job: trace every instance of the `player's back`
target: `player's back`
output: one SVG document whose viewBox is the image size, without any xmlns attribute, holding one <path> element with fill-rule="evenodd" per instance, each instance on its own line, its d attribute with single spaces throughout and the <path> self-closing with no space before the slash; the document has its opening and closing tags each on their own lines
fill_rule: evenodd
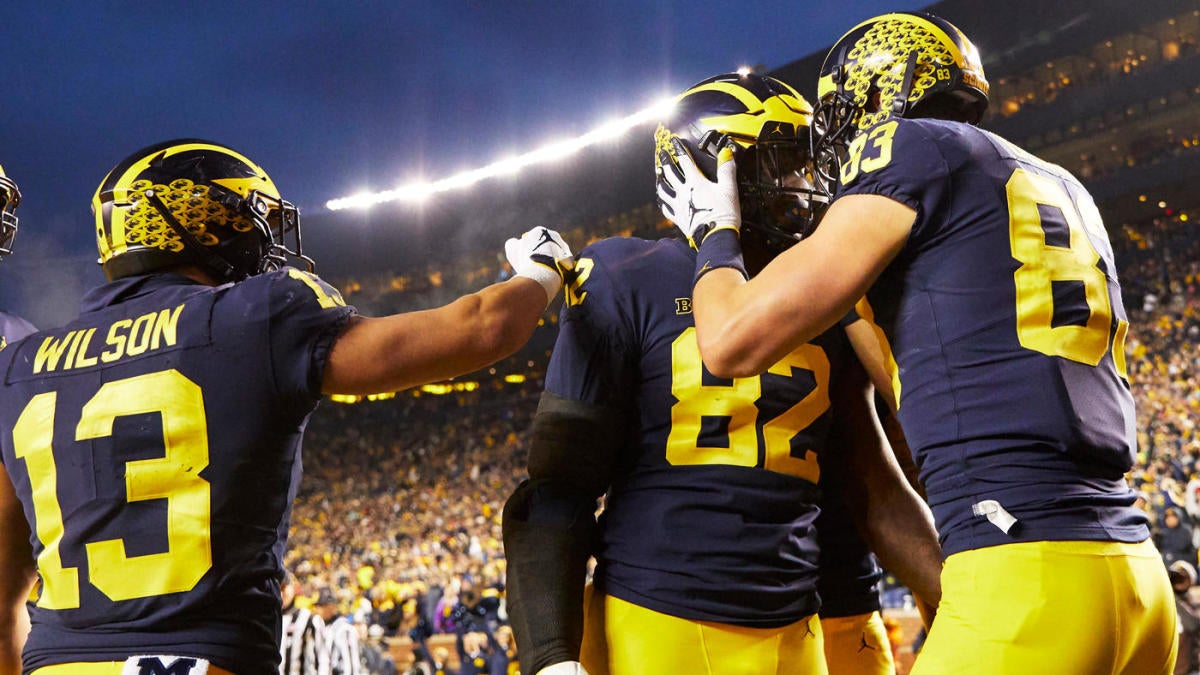
<svg viewBox="0 0 1200 675">
<path fill-rule="evenodd" d="M 125 278 L 101 287 L 85 297 L 83 314 L 65 327 L 36 334 L 0 354 L 5 385 L 0 410 L 2 456 L 35 534 L 34 549 L 42 582 L 31 616 L 34 627 L 25 650 L 26 669 L 59 662 L 120 660 L 135 654 L 173 654 L 202 657 L 241 675 L 275 673 L 279 640 L 279 575 L 290 507 L 300 472 L 299 443 L 305 419 L 316 403 L 323 357 L 350 312 L 335 291 L 310 275 L 286 269 L 215 288 L 167 274 Z"/>
<path fill-rule="evenodd" d="M 817 459 L 829 431 L 829 374 L 843 363 L 848 348 L 839 330 L 798 349 L 762 376 L 732 380 L 713 377 L 702 367 L 690 304 L 695 253 L 682 241 L 620 238 L 602 241 L 583 250 L 577 267 L 581 277 L 571 288 L 547 379 L 547 392 L 622 409 L 629 426 L 602 517 L 596 583 L 608 594 L 672 616 L 745 625 L 781 626 L 814 612 L 817 554 L 815 538 Z"/>
<path fill-rule="evenodd" d="M 917 456 L 946 553 L 1006 542 L 1057 539 L 1142 540 L 1146 535 L 1145 521 L 1130 507 L 1132 495 L 1122 480 L 1134 457 L 1133 404 L 1124 370 L 1124 339 L 1127 327 L 1109 241 L 1091 196 L 1067 171 L 1037 159 L 997 136 L 965 124 L 935 120 L 893 119 L 863 133 L 839 194 L 881 194 L 911 206 L 918 213 L 908 243 L 868 293 L 873 318 L 888 336 L 898 368 L 899 419 Z M 1018 520 L 1010 529 L 989 524 L 986 513 L 997 514 L 993 500 Z"/>
</svg>

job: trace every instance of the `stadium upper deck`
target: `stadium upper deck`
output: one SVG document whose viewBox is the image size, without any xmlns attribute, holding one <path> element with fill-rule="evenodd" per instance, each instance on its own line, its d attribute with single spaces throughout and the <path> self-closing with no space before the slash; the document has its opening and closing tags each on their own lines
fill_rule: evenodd
<svg viewBox="0 0 1200 675">
<path fill-rule="evenodd" d="M 1024 0 L 997 3 L 984 0 L 948 0 L 929 6 L 927 10 L 950 19 L 972 39 L 980 51 L 991 86 L 991 105 L 982 125 L 1050 161 L 1063 165 L 1082 179 L 1098 201 L 1109 227 L 1159 216 L 1174 217 L 1200 207 L 1200 196 L 1187 189 L 1200 178 L 1200 2 L 1181 0 L 1134 3 L 1117 0 L 1062 0 L 1052 3 Z M 806 95 L 811 92 L 826 50 L 823 46 L 808 56 L 773 71 L 773 75 L 796 85 Z"/>
</svg>

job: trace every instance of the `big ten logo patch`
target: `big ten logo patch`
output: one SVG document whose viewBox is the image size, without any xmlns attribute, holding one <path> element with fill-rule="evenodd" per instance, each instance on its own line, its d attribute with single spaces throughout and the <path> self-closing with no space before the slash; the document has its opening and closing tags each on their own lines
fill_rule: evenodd
<svg viewBox="0 0 1200 675">
<path fill-rule="evenodd" d="M 692 299 L 689 297 L 675 298 L 675 313 L 678 315 L 686 315 L 692 313 Z"/>
</svg>

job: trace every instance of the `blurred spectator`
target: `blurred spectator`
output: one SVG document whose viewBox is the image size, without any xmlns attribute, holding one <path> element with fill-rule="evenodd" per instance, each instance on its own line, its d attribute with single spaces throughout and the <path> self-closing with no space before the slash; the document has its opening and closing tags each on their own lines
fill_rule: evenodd
<svg viewBox="0 0 1200 675">
<path fill-rule="evenodd" d="M 1184 561 L 1177 561 L 1169 566 L 1169 576 L 1174 590 L 1179 620 L 1179 631 L 1180 637 L 1178 655 L 1174 675 L 1193 675 L 1200 671 L 1200 608 L 1189 598 L 1189 591 L 1196 583 L 1196 571 L 1193 565 Z"/>
<path fill-rule="evenodd" d="M 519 671 L 519 664 L 516 646 L 513 639 L 512 630 L 509 626 L 501 626 L 493 633 L 488 631 L 489 644 L 491 652 L 488 675 L 509 675 L 515 671 Z"/>
<path fill-rule="evenodd" d="M 1181 519 L 1179 509 L 1174 507 L 1166 509 L 1162 525 L 1155 540 L 1165 563 L 1169 565 L 1177 561 L 1185 561 L 1191 564 L 1196 564 L 1197 550 L 1193 544 L 1191 527 L 1184 525 Z"/>
<path fill-rule="evenodd" d="M 369 675 L 396 675 L 397 671 L 396 665 L 388 650 L 388 646 L 383 641 L 384 631 L 383 627 L 377 624 L 373 624 L 364 630 L 360 630 L 360 653 L 365 671 Z M 365 624 L 357 624 L 361 627 Z"/>
<path fill-rule="evenodd" d="M 450 652 L 444 647 L 438 647 L 430 651 L 423 640 L 414 650 L 414 655 L 418 665 L 411 670 L 418 671 L 432 675 L 459 675 L 458 671 L 450 667 L 449 662 Z"/>
<path fill-rule="evenodd" d="M 460 628 L 456 641 L 459 658 L 459 675 L 489 675 L 491 660 L 490 655 L 485 648 L 487 637 L 480 633 L 468 631 Z"/>
</svg>

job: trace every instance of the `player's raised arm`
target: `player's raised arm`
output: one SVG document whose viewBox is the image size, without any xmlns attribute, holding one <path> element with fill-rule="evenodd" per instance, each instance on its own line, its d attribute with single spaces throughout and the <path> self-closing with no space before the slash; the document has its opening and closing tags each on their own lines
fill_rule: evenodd
<svg viewBox="0 0 1200 675">
<path fill-rule="evenodd" d="M 506 254 L 517 276 L 464 296 L 440 308 L 376 318 L 355 317 L 337 340 L 324 373 L 323 393 L 362 394 L 395 390 L 467 373 L 509 356 L 527 342 L 549 302 L 558 294 L 564 276 L 560 262 L 570 258 L 570 250 L 556 232 L 539 226 L 506 243 Z"/>
<path fill-rule="evenodd" d="M 824 217 L 821 228 L 777 257 L 752 279 L 747 280 L 741 267 L 741 248 L 737 228 L 741 218 L 737 199 L 728 199 L 729 188 L 721 183 L 736 175 L 733 169 L 718 173 L 715 183 L 694 170 L 694 162 L 687 153 L 676 153 L 674 160 L 681 168 L 680 172 L 663 171 L 664 181 L 671 191 L 708 205 L 704 224 L 684 217 L 684 213 L 665 213 L 690 238 L 698 242 L 697 281 L 693 291 L 697 335 L 704 362 L 715 376 L 740 377 L 758 375 L 796 347 L 828 328 L 844 316 L 903 247 L 915 216 L 914 209 L 885 197 L 865 196 L 837 200 Z M 723 167 L 734 163 L 731 154 L 724 156 Z"/>
</svg>

